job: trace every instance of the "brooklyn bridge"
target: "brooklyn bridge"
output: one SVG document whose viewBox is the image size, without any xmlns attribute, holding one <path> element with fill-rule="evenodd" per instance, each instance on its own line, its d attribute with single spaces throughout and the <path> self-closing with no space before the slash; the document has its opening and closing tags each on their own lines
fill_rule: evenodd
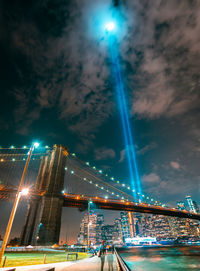
<svg viewBox="0 0 200 271">
<path fill-rule="evenodd" d="M 118 210 L 126 211 L 131 213 L 136 212 L 170 216 L 191 219 L 200 220 L 200 214 L 195 213 L 184 210 L 179 210 L 168 206 L 153 198 L 149 195 L 141 194 L 126 184 L 122 183 L 117 179 L 110 177 L 105 173 L 94 166 L 90 166 L 90 162 L 85 162 L 81 160 L 73 153 L 69 153 L 69 151 L 64 145 L 55 145 L 51 148 L 47 147 L 32 154 L 24 186 L 29 188 L 30 192 L 29 194 L 28 209 L 23 230 L 21 234 L 21 243 L 25 245 L 31 244 L 44 245 L 58 243 L 60 234 L 61 222 L 62 208 L 67 207 L 78 208 L 82 211 L 87 210 L 90 205 L 95 209 Z M 15 198 L 18 190 L 16 181 L 19 177 L 18 167 L 13 165 L 24 163 L 27 157 L 27 147 L 17 149 L 13 147 L 8 149 L 1 149 L 0 156 L 1 177 L 0 192 L 0 200 L 11 200 Z"/>
</svg>

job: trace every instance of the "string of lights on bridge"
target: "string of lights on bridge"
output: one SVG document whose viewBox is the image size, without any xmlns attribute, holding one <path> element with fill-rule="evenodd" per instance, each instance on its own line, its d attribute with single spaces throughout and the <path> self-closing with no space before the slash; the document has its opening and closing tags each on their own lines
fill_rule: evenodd
<svg viewBox="0 0 200 271">
<path fill-rule="evenodd" d="M 73 171 L 69 172 L 74 175 L 80 179 L 83 180 L 88 183 L 93 185 L 97 188 L 101 190 L 103 190 L 110 194 L 110 195 L 115 196 L 118 198 L 121 198 L 121 200 L 128 201 L 129 201 L 129 199 L 124 197 L 120 197 L 120 195 L 113 192 L 103 186 L 102 186 L 97 183 L 93 182 L 93 181 L 86 178 L 84 178 Z M 105 199 L 108 199 L 108 196 L 105 196 Z M 82 196 L 84 196 L 83 194 Z"/>
<path fill-rule="evenodd" d="M 102 174 L 104 177 L 108 178 L 113 182 L 128 190 L 129 192 L 131 191 L 136 194 L 139 195 L 141 195 L 144 199 L 149 200 L 157 205 L 166 205 L 161 203 L 161 202 L 154 199 L 150 197 L 146 196 L 143 193 L 142 195 L 138 192 L 137 192 L 133 189 L 130 188 L 130 186 L 120 182 L 120 181 L 115 179 L 114 177 L 110 177 L 107 173 L 105 174 L 104 175 L 103 170 L 99 169 L 98 170 L 95 166 L 91 166 L 90 163 L 91 162 L 84 162 L 87 166 L 96 171 L 100 174 Z M 104 187 L 100 186 L 97 184 L 93 183 L 93 182 L 88 180 L 85 178 L 83 178 L 84 181 L 88 181 L 91 184 L 95 185 L 95 186 L 104 190 Z M 82 163 L 83 161 L 77 157 L 75 153 L 70 154 L 74 157 L 78 158 Z M 115 193 L 111 191 L 105 189 L 107 192 L 113 194 L 111 195 L 115 195 Z M 75 174 L 75 173 L 72 169 L 71 174 Z M 125 198 L 123 197 L 120 199 L 124 200 Z M 119 197 L 119 195 L 117 195 L 115 196 Z M 66 167 L 65 169 L 67 169 Z M 126 200 L 128 200 L 127 198 Z"/>
<path fill-rule="evenodd" d="M 125 184 L 120 182 L 120 181 L 115 179 L 114 177 L 110 177 L 108 174 L 103 172 L 103 170 L 102 170 L 90 165 L 90 162 L 85 162 L 78 158 L 75 153 L 71 153 L 72 156 L 77 158 L 78 159 L 87 166 L 94 170 L 105 177 L 110 179 L 113 182 L 125 189 L 138 195 L 141 195 L 144 200 L 149 200 L 157 205 L 163 205 L 161 202 L 154 199 L 138 192 L 137 192 L 128 185 Z M 24 157 L 21 159 L 11 158 L 13 159 L 1 158 L 1 157 L 10 156 L 25 156 L 29 154 L 13 154 L 9 153 L 7 154 L 0 154 L 0 158 L 0 163 L 5 162 L 19 162 L 24 161 L 27 159 Z M 105 187 L 93 182 L 92 180 L 88 180 L 87 178 L 83 178 L 79 176 L 76 173 L 76 176 L 91 184 L 92 184 L 98 188 L 105 191 L 113 196 L 120 197 L 120 195 L 113 192 L 108 189 L 105 188 Z M 25 150 L 30 148 L 27 146 L 20 147 L 16 147 L 13 145 L 9 146 L 11 147 L 1 147 L 0 145 L 0 150 Z M 44 149 L 48 150 L 52 149 L 47 145 L 43 147 L 40 147 L 40 149 Z M 36 154 L 32 154 L 32 156 L 41 156 L 45 154 L 43 153 L 34 153 Z M 36 161 L 41 160 L 41 157 L 38 159 L 34 157 L 31 159 Z M 120 198 L 123 200 L 128 200 L 127 198 L 123 197 Z M 72 169 L 71 174 L 75 174 L 75 173 Z"/>
<path fill-rule="evenodd" d="M 21 147 L 16 147 L 13 145 L 9 146 L 11 147 L 4 147 L 0 146 L 0 149 L 8 149 L 6 150 L 11 149 L 16 149 L 14 150 L 23 149 L 27 149 L 31 148 L 25 145 Z M 52 149 L 47 145 L 43 147 L 38 147 L 41 149 Z"/>
<path fill-rule="evenodd" d="M 13 162 L 22 162 L 26 161 L 27 157 L 26 158 L 26 154 L 13 154 L 15 155 L 11 154 L 0 154 L 0 163 Z M 32 156 L 40 156 L 40 158 L 31 157 L 33 158 L 31 160 L 37 161 L 41 160 L 41 156 L 45 154 L 43 153 L 40 153 L 36 154 L 32 154 Z M 21 156 L 24 157 L 20 159 L 18 158 L 14 158 L 8 159 L 7 156 L 17 156 L 17 157 Z M 2 158 L 3 157 L 5 158 Z"/>
<path fill-rule="evenodd" d="M 30 153 L 28 152 L 28 153 L 24 154 L 26 153 L 0 153 L 0 163 L 7 162 L 22 162 L 26 161 L 26 156 Z M 0 145 L 0 150 L 24 150 L 24 151 L 29 149 L 29 147 L 27 146 L 20 147 L 16 147 L 13 145 L 9 146 L 11 147 L 1 147 Z M 40 156 L 44 155 L 46 153 L 33 153 L 32 156 L 32 159 L 30 160 L 38 161 L 42 159 L 40 158 L 42 157 L 38 158 L 33 157 L 34 156 Z M 51 148 L 47 145 L 43 147 L 40 147 L 40 149 L 44 149 L 46 150 Z M 18 157 L 19 158 L 13 158 L 9 159 L 6 157 L 14 157 Z M 19 159 L 20 156 L 24 158 Z"/>
</svg>

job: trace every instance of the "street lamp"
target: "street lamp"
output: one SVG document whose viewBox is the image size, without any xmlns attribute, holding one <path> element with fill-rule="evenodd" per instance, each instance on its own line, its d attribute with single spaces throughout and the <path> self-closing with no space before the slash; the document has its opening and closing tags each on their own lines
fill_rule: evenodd
<svg viewBox="0 0 200 271">
<path fill-rule="evenodd" d="M 18 189 L 15 200 L 13 206 L 10 216 L 7 226 L 6 231 L 2 244 L 0 252 L 0 265 L 4 254 L 7 243 L 11 230 L 15 215 L 19 202 L 21 195 L 27 195 L 29 191 L 28 190 L 27 188 L 22 188 L 23 186 L 25 177 L 27 170 L 31 157 L 33 150 L 39 146 L 39 144 L 38 142 L 34 142 L 31 146 L 30 151 L 29 149 L 28 155 L 25 166 L 23 171 Z"/>
<path fill-rule="evenodd" d="M 90 199 L 88 202 L 88 216 L 87 231 L 87 253 L 89 249 L 89 241 L 90 227 L 90 204 L 92 204 L 92 202 Z"/>
<path fill-rule="evenodd" d="M 28 188 L 24 188 L 23 190 L 22 188 L 21 195 L 22 195 L 26 196 L 27 194 L 28 196 L 29 190 Z"/>
</svg>

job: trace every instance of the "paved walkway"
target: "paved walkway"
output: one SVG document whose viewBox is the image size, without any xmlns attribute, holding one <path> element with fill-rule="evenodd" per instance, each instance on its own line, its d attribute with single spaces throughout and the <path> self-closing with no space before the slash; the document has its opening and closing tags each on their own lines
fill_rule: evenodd
<svg viewBox="0 0 200 271">
<path fill-rule="evenodd" d="M 98 257 L 96 256 L 89 259 L 86 259 L 76 264 L 70 266 L 66 268 L 62 269 L 62 271 L 84 271 L 118 271 L 116 259 L 115 255 L 111 254 L 109 254 L 104 256 Z"/>
<path fill-rule="evenodd" d="M 55 267 L 55 271 L 117 271 L 117 265 L 116 258 L 114 254 L 107 254 L 107 255 L 99 257 L 95 256 L 96 257 L 89 258 L 75 262 L 76 261 L 70 262 L 65 262 L 52 264 L 38 265 L 26 266 L 20 267 L 16 267 L 16 271 L 45 271 L 51 268 Z M 11 268 L 0 268 L 0 271 L 4 271 L 12 269 L 13 267 Z"/>
<path fill-rule="evenodd" d="M 13 267 L 0 268 L 0 271 L 4 271 L 11 270 L 15 268 L 16 271 L 45 271 L 51 268 L 55 267 L 55 269 L 56 271 L 67 270 L 68 266 L 70 266 L 74 264 L 76 264 L 76 262 L 62 262 L 60 263 L 44 264 L 34 265 Z"/>
</svg>

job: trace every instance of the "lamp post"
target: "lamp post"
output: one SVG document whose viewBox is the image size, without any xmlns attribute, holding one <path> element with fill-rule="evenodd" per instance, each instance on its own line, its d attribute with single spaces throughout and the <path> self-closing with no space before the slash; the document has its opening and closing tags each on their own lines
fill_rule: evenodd
<svg viewBox="0 0 200 271">
<path fill-rule="evenodd" d="M 89 250 L 89 241 L 90 227 L 91 223 L 90 222 L 90 204 L 94 203 L 91 201 L 91 198 L 88 202 L 88 215 L 87 230 L 87 253 Z"/>
<path fill-rule="evenodd" d="M 7 226 L 6 231 L 2 244 L 0 252 L 0 265 L 2 261 L 2 260 L 5 250 L 8 240 L 11 230 L 15 215 L 19 202 L 21 195 L 27 195 L 28 193 L 28 189 L 22 189 L 24 182 L 25 177 L 27 170 L 31 157 L 33 150 L 39 146 L 39 143 L 33 143 L 29 151 L 25 166 L 23 171 L 18 189 L 15 200 L 13 206 L 10 216 Z"/>
<path fill-rule="evenodd" d="M 90 222 L 90 199 L 88 202 L 88 216 L 87 231 L 87 253 L 89 249 L 89 237 L 90 227 L 89 229 L 90 225 L 89 226 Z"/>
</svg>

